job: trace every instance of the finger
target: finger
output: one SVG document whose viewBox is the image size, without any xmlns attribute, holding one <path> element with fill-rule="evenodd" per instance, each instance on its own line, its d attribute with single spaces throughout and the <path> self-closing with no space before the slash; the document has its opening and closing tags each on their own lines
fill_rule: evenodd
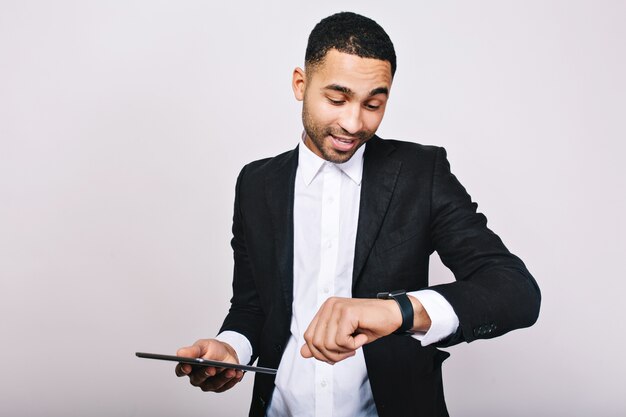
<svg viewBox="0 0 626 417">
<path fill-rule="evenodd" d="M 331 363 L 335 363 L 348 357 L 351 350 L 337 344 L 338 334 L 341 331 L 348 331 L 352 334 L 352 329 L 344 330 L 339 324 L 345 321 L 345 317 L 350 314 L 345 304 L 338 300 L 328 306 L 320 316 L 316 330 L 316 334 L 313 339 L 313 344 L 321 353 L 327 362 Z"/>
<path fill-rule="evenodd" d="M 323 339 L 322 346 L 320 346 L 320 350 L 327 356 L 339 353 L 339 350 L 343 351 L 345 349 L 337 345 L 336 341 L 338 337 L 338 332 L 340 328 L 338 323 L 341 318 L 342 312 L 340 308 L 333 308 L 333 310 L 325 324 L 324 330 L 322 335 Z"/>
<path fill-rule="evenodd" d="M 241 375 L 238 374 L 229 381 L 227 382 L 221 387 L 215 390 L 215 392 L 220 393 L 225 391 L 231 388 L 235 385 L 240 382 L 243 377 L 243 373 L 239 374 Z"/>
<path fill-rule="evenodd" d="M 218 370 L 222 368 L 210 367 L 205 367 L 204 370 L 205 375 L 209 377 L 212 377 L 221 372 Z"/>
<path fill-rule="evenodd" d="M 308 359 L 313 357 L 313 353 L 312 352 L 306 343 L 301 347 L 301 348 L 300 352 L 303 357 Z"/>
<path fill-rule="evenodd" d="M 194 344 L 193 346 L 184 347 L 177 350 L 176 356 L 187 357 L 191 357 L 195 358 L 200 356 L 201 352 L 200 347 Z M 177 376 L 181 377 L 187 375 L 193 371 L 191 365 L 187 364 L 178 363 L 175 368 L 175 372 Z"/>
<path fill-rule="evenodd" d="M 318 313 L 315 315 L 304 334 L 305 343 L 301 349 L 301 353 L 303 357 L 308 358 L 315 357 L 314 353 L 317 349 L 313 346 L 313 338 L 315 335 L 318 321 L 318 317 L 320 313 L 318 310 Z"/>
<path fill-rule="evenodd" d="M 308 349 L 310 353 L 311 357 L 321 361 L 327 362 L 328 360 L 325 355 L 320 352 L 313 344 L 308 344 L 306 345 L 305 345 Z"/>
<path fill-rule="evenodd" d="M 335 361 L 327 355 L 328 350 L 324 347 L 321 334 L 319 334 L 323 331 L 318 324 L 316 332 L 311 341 L 307 342 L 305 345 L 308 350 L 311 356 L 318 360 L 331 363 Z"/>
<path fill-rule="evenodd" d="M 320 345 L 319 341 L 315 341 L 319 339 L 318 333 L 321 331 L 320 326 L 322 326 L 318 323 L 313 331 L 312 330 L 308 336 L 305 336 L 305 343 L 301 349 L 301 353 L 303 357 L 308 358 L 312 357 L 318 360 L 326 362 L 328 361 L 328 358 L 319 350 L 318 346 Z"/>
<path fill-rule="evenodd" d="M 338 352 L 331 355 L 333 359 L 333 364 L 335 364 L 348 358 L 355 356 L 356 352 L 354 351 L 349 351 L 351 352 L 343 353 L 338 353 Z"/>
<path fill-rule="evenodd" d="M 221 373 L 226 369 L 221 367 L 207 366 L 209 367 L 204 367 L 205 372 L 207 376 L 211 377 Z"/>
<path fill-rule="evenodd" d="M 303 336 L 306 342 L 309 343 L 312 339 L 313 335 L 315 334 L 315 330 L 317 326 L 318 321 L 319 311 L 318 311 L 312 320 L 309 324 Z"/>
<path fill-rule="evenodd" d="M 226 377 L 224 373 L 220 373 L 213 377 L 207 378 L 200 384 L 196 386 L 200 387 L 203 391 L 216 391 L 224 386 L 225 384 L 234 379 L 235 378 L 230 378 Z"/>
<path fill-rule="evenodd" d="M 370 341 L 367 335 L 363 333 L 361 333 L 356 335 L 353 338 L 353 344 L 355 348 L 355 350 L 361 347 Z"/>
<path fill-rule="evenodd" d="M 312 358 L 320 359 L 321 355 L 318 350 L 314 345 L 311 339 L 312 338 L 305 338 L 305 344 L 302 346 L 301 351 L 301 355 L 306 358 Z"/>
<path fill-rule="evenodd" d="M 193 371 L 189 375 L 189 383 L 195 387 L 198 387 L 203 384 L 209 378 L 211 378 L 211 375 L 207 374 L 205 367 L 194 367 Z"/>
<path fill-rule="evenodd" d="M 328 353 L 336 347 L 332 339 L 334 339 L 332 333 L 336 327 L 335 325 L 337 312 L 335 307 L 336 305 L 334 299 L 329 299 L 321 307 L 316 316 L 315 327 L 310 337 L 309 347 L 315 358 L 323 361 L 332 362 L 335 360 Z"/>
<path fill-rule="evenodd" d="M 330 344 L 331 349 L 326 348 L 326 341 L 328 332 L 327 328 L 332 321 L 337 321 L 335 311 L 337 306 L 340 306 L 342 299 L 335 297 L 331 297 L 324 302 L 312 320 L 304 334 L 304 338 L 306 343 L 306 348 L 301 347 L 301 355 L 306 358 L 313 357 L 319 360 L 332 363 L 337 359 L 336 355 L 331 352 L 337 350 L 332 348 L 336 347 L 334 343 Z"/>
<path fill-rule="evenodd" d="M 213 377 L 219 374 L 223 373 L 225 377 L 229 378 L 233 378 L 237 376 L 237 372 L 238 370 L 232 368 L 212 367 L 203 367 L 204 369 L 204 374 L 208 377 Z"/>
<path fill-rule="evenodd" d="M 311 341 L 312 344 L 317 351 L 323 352 L 326 350 L 325 347 L 326 331 L 328 326 L 328 322 L 320 320 L 317 325 Z"/>
<path fill-rule="evenodd" d="M 335 341 L 341 352 L 354 351 L 361 345 L 356 345 L 354 336 L 358 331 L 358 320 L 348 314 L 342 318 L 338 324 L 338 328 Z"/>
<path fill-rule="evenodd" d="M 328 363 L 334 364 L 355 355 L 355 350 L 351 349 L 347 349 L 339 346 L 335 343 L 334 338 L 337 335 L 329 335 L 329 338 L 324 347 L 319 350 L 324 355 L 325 359 Z"/>
<path fill-rule="evenodd" d="M 219 377 L 224 377 L 224 368 L 217 368 L 214 366 L 197 366 L 189 376 L 189 380 L 193 386 L 199 387 L 208 379 Z"/>
<path fill-rule="evenodd" d="M 344 352 L 336 351 L 338 352 L 333 352 L 329 354 L 330 358 L 325 356 L 324 359 L 319 359 L 332 364 L 333 364 L 341 361 L 350 357 L 355 356 L 356 351 L 350 351 Z M 315 357 L 313 353 L 305 343 L 301 348 L 300 353 L 305 358 L 311 358 Z M 316 359 L 320 358 L 318 356 Z"/>
<path fill-rule="evenodd" d="M 230 378 L 235 378 L 237 374 L 237 370 L 229 368 L 228 368 L 224 370 L 224 373 L 225 377 Z"/>
<path fill-rule="evenodd" d="M 191 365 L 187 364 L 178 363 L 175 368 L 175 372 L 178 377 L 181 377 L 187 375 L 191 372 L 192 368 Z"/>
</svg>

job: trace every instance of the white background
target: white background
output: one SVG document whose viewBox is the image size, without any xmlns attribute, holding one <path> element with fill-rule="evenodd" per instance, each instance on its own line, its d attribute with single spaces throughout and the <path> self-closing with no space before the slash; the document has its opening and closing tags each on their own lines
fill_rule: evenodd
<svg viewBox="0 0 626 417">
<path fill-rule="evenodd" d="M 120 1 L 1 1 L 0 6 L 0 349 L 0 416 L 244 416 L 251 396 L 251 374 L 237 388 L 220 395 L 203 393 L 174 376 L 171 364 L 136 359 L 134 351 L 169 352 L 217 332 L 229 303 L 232 259 L 229 243 L 235 178 L 244 163 L 295 147 L 300 133 L 300 108 L 289 88 L 292 68 L 302 64 L 308 33 L 320 19 L 339 10 L 352 10 L 374 18 L 388 31 L 397 48 L 398 68 L 381 136 L 446 146 L 454 171 L 511 250 L 523 258 L 543 289 L 543 306 L 537 325 L 494 340 L 456 346 L 444 367 L 446 394 L 452 416 L 626 416 L 624 343 L 625 239 L 626 1 L 320 1 L 298 2 Z M 432 269 L 433 282 L 449 281 L 450 275 L 435 259 Z"/>
</svg>

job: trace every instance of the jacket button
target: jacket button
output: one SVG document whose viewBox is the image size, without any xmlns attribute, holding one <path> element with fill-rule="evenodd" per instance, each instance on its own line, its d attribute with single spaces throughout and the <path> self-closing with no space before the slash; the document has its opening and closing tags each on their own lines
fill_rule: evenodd
<svg viewBox="0 0 626 417">
<path fill-rule="evenodd" d="M 274 350 L 278 353 L 282 352 L 282 345 L 278 344 L 277 344 L 274 346 Z"/>
</svg>

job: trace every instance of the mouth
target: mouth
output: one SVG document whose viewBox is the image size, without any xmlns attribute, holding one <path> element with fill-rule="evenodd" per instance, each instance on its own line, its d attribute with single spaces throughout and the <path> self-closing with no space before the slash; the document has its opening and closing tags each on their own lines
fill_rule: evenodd
<svg viewBox="0 0 626 417">
<path fill-rule="evenodd" d="M 358 143 L 358 139 L 352 138 L 348 138 L 339 136 L 335 136 L 331 134 L 330 136 L 334 149 L 338 151 L 345 152 L 352 150 Z"/>
</svg>

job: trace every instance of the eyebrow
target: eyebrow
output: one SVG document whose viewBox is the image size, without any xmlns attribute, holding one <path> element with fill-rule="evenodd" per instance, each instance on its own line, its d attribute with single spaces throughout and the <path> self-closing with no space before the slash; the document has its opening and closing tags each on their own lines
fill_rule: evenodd
<svg viewBox="0 0 626 417">
<path fill-rule="evenodd" d="M 330 84 L 323 88 L 329 90 L 336 91 L 340 92 L 349 96 L 354 96 L 354 92 L 350 88 L 336 84 Z M 383 94 L 387 96 L 389 95 L 389 89 L 386 87 L 378 87 L 370 91 L 369 97 L 374 96 L 379 94 Z"/>
</svg>

